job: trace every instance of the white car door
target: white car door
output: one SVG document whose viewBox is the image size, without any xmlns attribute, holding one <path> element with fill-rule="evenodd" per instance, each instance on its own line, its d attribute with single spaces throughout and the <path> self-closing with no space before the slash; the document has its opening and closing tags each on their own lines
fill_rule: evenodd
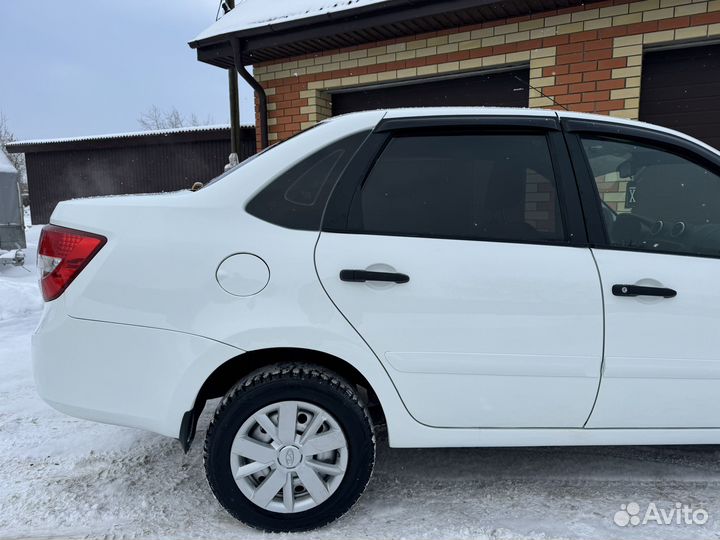
<svg viewBox="0 0 720 540">
<path fill-rule="evenodd" d="M 368 146 L 380 149 L 379 156 L 365 155 L 362 159 L 374 164 L 366 176 L 357 172 L 344 176 L 331 201 L 315 253 L 318 274 L 329 296 L 385 366 L 411 415 L 421 423 L 441 427 L 582 427 L 597 395 L 602 353 L 602 301 L 598 274 L 589 248 L 574 245 L 584 233 L 574 181 L 561 135 L 550 122 L 542 122 L 549 130 L 515 119 L 519 126 L 509 127 L 505 118 L 502 129 L 492 125 L 453 127 L 379 129 Z"/>
<path fill-rule="evenodd" d="M 720 282 L 720 186 L 718 156 L 707 149 L 686 144 L 669 136 L 635 128 L 616 128 L 611 133 L 594 131 L 580 132 L 574 140 L 574 155 L 585 162 L 575 167 L 589 171 L 587 193 L 593 193 L 597 222 L 594 254 L 602 279 L 605 303 L 606 331 L 603 377 L 597 403 L 588 424 L 592 428 L 710 428 L 720 426 Z"/>
</svg>

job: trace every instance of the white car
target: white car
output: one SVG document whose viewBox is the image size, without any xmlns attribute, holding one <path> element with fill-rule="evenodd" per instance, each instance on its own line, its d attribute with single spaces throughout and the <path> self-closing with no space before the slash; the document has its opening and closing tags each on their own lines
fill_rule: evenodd
<svg viewBox="0 0 720 540">
<path fill-rule="evenodd" d="M 60 203 L 43 233 L 38 250 L 46 308 L 32 345 L 38 393 L 55 408 L 76 417 L 141 428 L 179 439 L 187 451 L 206 400 L 223 396 L 205 438 L 205 466 L 210 485 L 219 502 L 238 520 L 268 531 L 308 530 L 328 523 L 345 513 L 361 495 L 371 475 L 375 454 L 374 426 L 385 424 L 392 447 L 424 447 L 720 443 L 720 152 L 673 130 L 611 118 L 541 110 L 462 108 L 371 111 L 331 119 L 248 160 L 196 192 L 100 198 Z"/>
</svg>

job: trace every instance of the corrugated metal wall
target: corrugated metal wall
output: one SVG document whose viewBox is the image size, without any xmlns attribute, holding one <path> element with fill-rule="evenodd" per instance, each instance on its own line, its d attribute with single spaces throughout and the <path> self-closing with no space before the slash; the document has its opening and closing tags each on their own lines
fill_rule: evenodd
<svg viewBox="0 0 720 540">
<path fill-rule="evenodd" d="M 31 211 L 33 223 L 48 223 L 51 213 L 59 201 L 78 198 L 104 195 L 164 192 L 190 188 L 195 181 L 206 182 L 222 173 L 228 158 L 230 143 L 228 130 L 217 130 L 217 137 L 209 141 L 206 133 L 201 141 L 182 141 L 160 144 L 142 144 L 136 139 L 126 141 L 127 146 L 93 147 L 70 149 L 66 146 L 55 151 L 26 152 L 27 168 Z M 244 129 L 242 138 L 243 160 L 256 152 L 254 130 Z M 92 146 L 91 142 L 83 146 Z"/>
</svg>

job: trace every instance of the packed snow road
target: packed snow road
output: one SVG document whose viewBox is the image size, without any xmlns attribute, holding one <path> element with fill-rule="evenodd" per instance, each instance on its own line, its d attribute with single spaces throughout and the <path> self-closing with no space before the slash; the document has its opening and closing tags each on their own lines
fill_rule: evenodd
<svg viewBox="0 0 720 540">
<path fill-rule="evenodd" d="M 720 447 L 660 447 L 389 450 L 385 438 L 380 436 L 376 472 L 365 495 L 351 513 L 328 528 L 305 535 L 287 535 L 299 538 L 355 539 L 426 538 L 717 538 L 720 534 Z M 210 412 L 206 411 L 194 445 L 186 456 L 176 441 L 135 430 L 96 424 L 70 418 L 52 410 L 34 394 L 29 351 L 30 336 L 40 316 L 41 302 L 37 293 L 33 245 L 28 248 L 28 269 L 12 268 L 0 269 L 0 538 L 44 537 L 171 538 L 251 538 L 264 536 L 234 521 L 215 502 L 205 481 L 202 463 L 202 440 Z M 707 513 L 688 514 L 691 524 L 678 524 L 676 502 Z M 38 226 L 28 232 L 31 245 L 37 243 Z"/>
</svg>

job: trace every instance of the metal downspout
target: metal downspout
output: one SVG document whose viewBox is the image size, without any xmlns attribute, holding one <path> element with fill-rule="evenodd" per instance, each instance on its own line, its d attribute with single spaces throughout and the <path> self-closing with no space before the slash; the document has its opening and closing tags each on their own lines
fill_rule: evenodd
<svg viewBox="0 0 720 540">
<path fill-rule="evenodd" d="M 260 108 L 260 120 L 261 146 L 260 150 L 268 147 L 269 143 L 268 130 L 267 96 L 264 89 L 260 83 L 248 72 L 243 64 L 242 57 L 243 46 L 239 38 L 232 38 L 231 43 L 233 51 L 234 61 L 235 66 L 239 74 L 253 89 L 258 99 Z"/>
</svg>

